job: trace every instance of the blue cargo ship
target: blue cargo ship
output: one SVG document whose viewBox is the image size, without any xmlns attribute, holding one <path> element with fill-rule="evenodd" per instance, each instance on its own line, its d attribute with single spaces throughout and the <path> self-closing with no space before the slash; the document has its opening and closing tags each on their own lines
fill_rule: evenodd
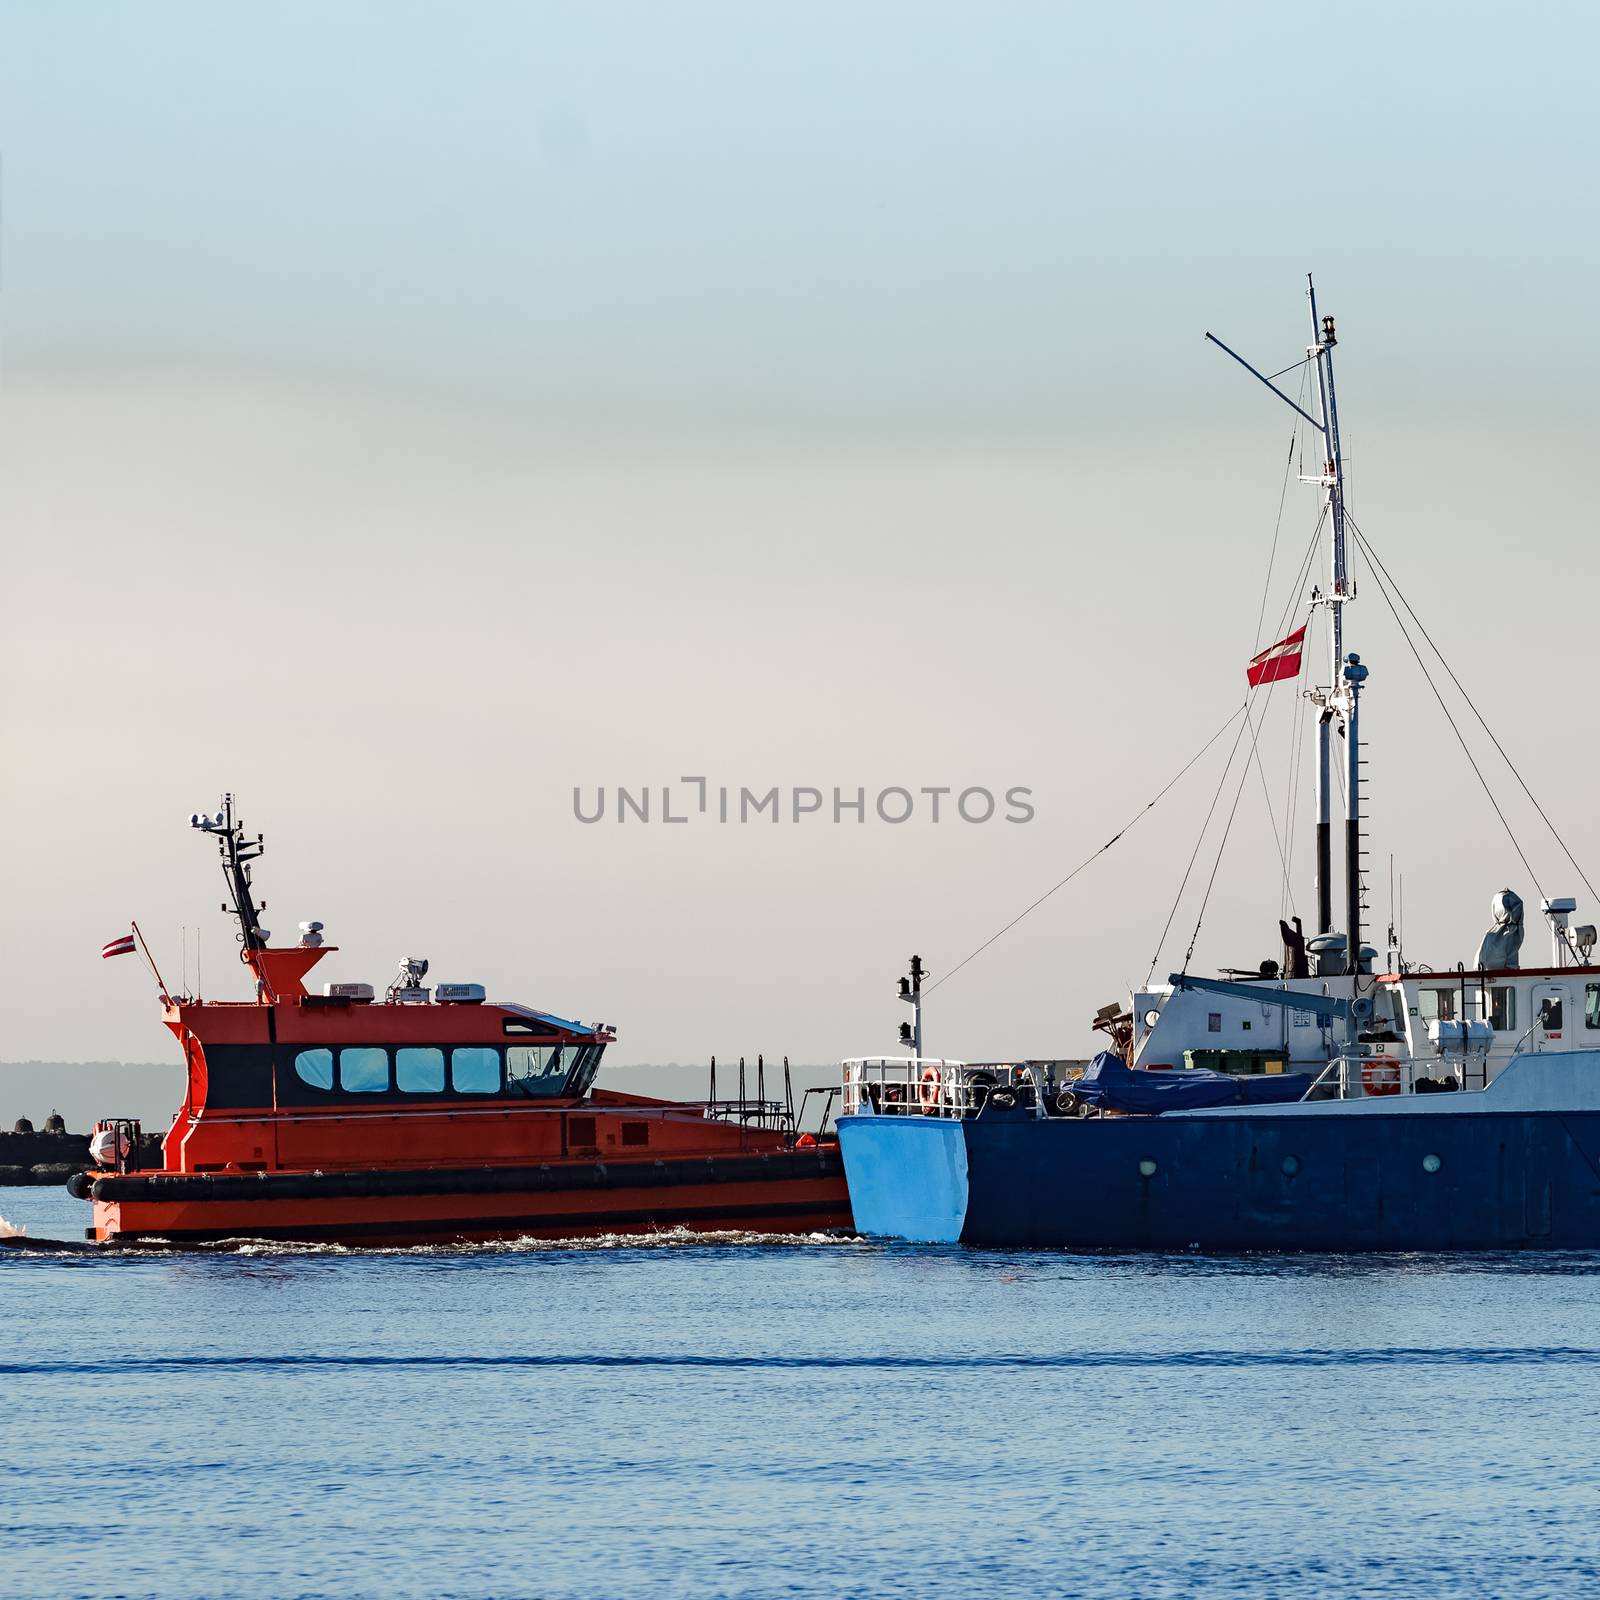
<svg viewBox="0 0 1600 1600">
<path fill-rule="evenodd" d="M 846 1062 L 839 1134 L 856 1226 L 864 1234 L 916 1242 L 1067 1248 L 1407 1250 L 1600 1247 L 1600 978 L 1594 925 L 1575 924 L 1576 898 L 1538 894 L 1552 944 L 1549 966 L 1523 968 L 1524 900 L 1508 887 L 1493 896 L 1493 921 L 1472 963 L 1439 970 L 1407 959 L 1392 901 L 1386 954 L 1362 940 L 1369 912 L 1361 806 L 1366 778 L 1359 718 L 1369 668 L 1344 645 L 1344 609 L 1356 596 L 1347 558 L 1352 537 L 1470 760 L 1472 756 L 1412 632 L 1419 633 L 1475 716 L 1477 710 L 1345 506 L 1344 471 L 1332 366 L 1335 334 L 1308 281 L 1311 321 L 1299 399 L 1207 334 L 1309 425 L 1322 504 L 1302 580 L 1325 530 L 1329 571 L 1310 590 L 1307 621 L 1254 655 L 1235 745 L 1210 812 L 1233 822 L 1274 685 L 1299 679 L 1312 628 L 1326 634 L 1328 681 L 1297 694 L 1292 729 L 1310 728 L 1315 830 L 1315 928 L 1280 916 L 1278 957 L 1210 979 L 1188 971 L 1206 909 L 1203 901 L 1182 970 L 1100 1010 L 1093 1024 L 1110 1046 L 1091 1062 L 962 1063 L 922 1054 L 920 960 L 900 986 L 916 1020 L 902 1029 L 908 1055 Z M 1343 904 L 1334 912 L 1332 799 L 1343 791 Z M 1595 893 L 1564 840 L 1523 783 L 1570 869 Z M 1530 860 L 1497 799 L 1494 808 L 1530 876 Z M 1237 777 L 1231 810 L 1219 804 Z"/>
<path fill-rule="evenodd" d="M 838 1127 L 857 1230 L 864 1234 L 921 1243 L 1120 1249 L 1454 1250 L 1600 1247 L 1600 1049 L 1518 1055 L 1486 1088 L 1462 1092 L 1337 1098 L 1272 1105 L 1239 1104 L 1118 1116 L 1055 1115 L 1036 1104 L 997 1105 L 992 1094 L 974 1110 L 892 1101 L 874 1110 L 877 1062 L 850 1063 L 853 1096 Z M 883 1062 L 889 1088 L 901 1063 Z"/>
</svg>

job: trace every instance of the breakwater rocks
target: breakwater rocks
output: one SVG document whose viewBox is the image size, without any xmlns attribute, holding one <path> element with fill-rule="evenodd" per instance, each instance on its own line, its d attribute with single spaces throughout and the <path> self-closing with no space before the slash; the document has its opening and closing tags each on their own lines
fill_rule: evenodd
<svg viewBox="0 0 1600 1600">
<path fill-rule="evenodd" d="M 64 1185 L 72 1174 L 90 1166 L 89 1135 L 60 1132 L 27 1132 L 0 1132 L 0 1187 Z M 145 1166 L 159 1166 L 161 1137 L 146 1134 L 142 1142 L 142 1161 Z"/>
</svg>

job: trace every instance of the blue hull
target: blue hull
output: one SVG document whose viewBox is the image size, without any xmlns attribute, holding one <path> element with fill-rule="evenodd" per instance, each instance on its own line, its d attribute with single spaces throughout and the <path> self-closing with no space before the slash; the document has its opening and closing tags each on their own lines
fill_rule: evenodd
<svg viewBox="0 0 1600 1600">
<path fill-rule="evenodd" d="M 998 1246 L 1141 1249 L 1377 1251 L 1600 1248 L 1600 1110 L 1517 1109 L 1515 1096 L 1491 1091 L 1441 1107 L 1376 1102 L 1083 1120 L 994 1110 L 964 1121 L 908 1116 L 853 1116 L 840 1120 L 840 1137 L 857 1228 L 864 1234 L 913 1241 Z M 1600 1086 L 1600 1055 L 1588 1059 Z"/>
</svg>

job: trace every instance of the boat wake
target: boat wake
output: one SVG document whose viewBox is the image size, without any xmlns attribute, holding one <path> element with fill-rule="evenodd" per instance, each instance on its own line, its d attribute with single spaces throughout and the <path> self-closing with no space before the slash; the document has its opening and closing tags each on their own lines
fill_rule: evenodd
<svg viewBox="0 0 1600 1600">
<path fill-rule="evenodd" d="M 206 1248 L 247 1256 L 314 1255 L 411 1257 L 483 1256 L 630 1250 L 635 1251 L 743 1247 L 796 1248 L 864 1242 L 851 1237 L 825 1233 L 778 1233 L 749 1230 L 697 1230 L 674 1228 L 648 1234 L 618 1233 L 562 1238 L 524 1236 L 509 1240 L 378 1247 L 254 1240 L 223 1241 Z"/>
<path fill-rule="evenodd" d="M 21 1246 L 31 1257 L 124 1260 L 170 1255 L 262 1258 L 325 1257 L 447 1258 L 564 1253 L 744 1248 L 790 1249 L 864 1244 L 859 1237 L 819 1232 L 778 1233 L 749 1230 L 695 1230 L 675 1227 L 648 1234 L 616 1233 L 562 1239 L 525 1236 L 509 1240 L 443 1243 L 408 1246 L 356 1246 L 333 1243 L 262 1240 L 245 1237 L 201 1243 L 179 1243 L 150 1239 L 134 1244 L 99 1244 L 28 1238 L 22 1228 L 10 1230 L 0 1217 L 0 1246 Z"/>
</svg>

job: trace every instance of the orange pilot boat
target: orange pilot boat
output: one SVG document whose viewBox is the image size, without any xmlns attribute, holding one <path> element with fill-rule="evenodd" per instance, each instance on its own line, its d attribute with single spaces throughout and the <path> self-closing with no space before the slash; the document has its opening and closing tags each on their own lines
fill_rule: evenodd
<svg viewBox="0 0 1600 1600">
<path fill-rule="evenodd" d="M 407 960 L 381 1000 L 366 983 L 330 983 L 311 993 L 307 974 L 335 948 L 323 943 L 321 923 L 303 923 L 298 945 L 273 947 L 252 897 L 251 864 L 263 851 L 261 836 L 247 837 L 227 795 L 219 813 L 191 818 L 191 825 L 218 840 L 243 962 L 254 977 L 254 1000 L 223 1002 L 171 995 L 156 971 L 165 1021 L 184 1051 L 188 1095 L 163 1141 L 161 1168 L 142 1171 L 138 1125 L 126 1119 L 98 1123 L 91 1147 L 98 1169 L 74 1176 L 68 1189 L 93 1203 L 92 1240 L 200 1243 L 242 1238 L 368 1245 L 401 1245 L 648 1232 L 672 1228 L 785 1232 L 849 1229 L 851 1212 L 836 1141 L 798 1133 L 791 1100 L 667 1101 L 594 1088 L 602 1057 L 616 1033 L 522 1005 L 488 1002 L 477 984 L 425 984 L 427 962 Z"/>
</svg>

